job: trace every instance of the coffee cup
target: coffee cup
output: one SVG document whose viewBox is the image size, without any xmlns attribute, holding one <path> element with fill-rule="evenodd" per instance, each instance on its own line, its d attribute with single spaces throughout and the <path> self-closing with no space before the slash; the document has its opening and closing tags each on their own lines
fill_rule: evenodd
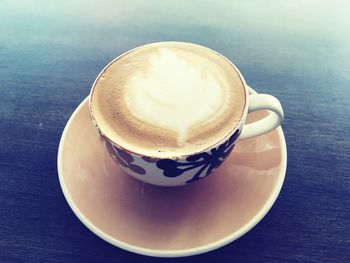
<svg viewBox="0 0 350 263">
<path fill-rule="evenodd" d="M 140 46 L 121 55 L 109 63 L 96 78 L 91 90 L 89 100 L 90 116 L 110 155 L 124 172 L 146 183 L 163 186 L 175 186 L 191 184 L 210 175 L 222 164 L 232 151 L 236 142 L 241 139 L 246 139 L 264 134 L 279 126 L 284 116 L 282 107 L 277 98 L 267 94 L 249 94 L 249 88 L 240 72 L 234 64 L 218 52 L 196 44 L 180 42 L 160 42 Z M 269 114 L 261 120 L 249 124 L 245 124 L 248 113 L 259 110 L 268 110 Z"/>
</svg>

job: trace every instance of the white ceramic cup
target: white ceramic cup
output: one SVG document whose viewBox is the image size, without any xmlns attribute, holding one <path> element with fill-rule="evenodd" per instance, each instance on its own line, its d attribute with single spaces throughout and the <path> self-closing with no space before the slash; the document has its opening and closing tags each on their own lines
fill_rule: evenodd
<svg viewBox="0 0 350 263">
<path fill-rule="evenodd" d="M 232 64 L 232 70 L 238 73 L 244 85 L 245 93 L 245 103 L 241 120 L 229 134 L 203 151 L 187 155 L 181 155 L 170 158 L 163 159 L 147 155 L 147 151 L 141 154 L 121 147 L 118 142 L 110 139 L 99 125 L 90 107 L 94 102 L 94 90 L 101 75 L 112 63 L 135 49 L 134 49 L 119 56 L 104 68 L 96 79 L 92 87 L 89 101 L 91 118 L 101 137 L 105 140 L 106 146 L 113 159 L 119 164 L 120 168 L 128 174 L 144 182 L 156 185 L 165 186 L 175 186 L 184 185 L 195 182 L 209 175 L 221 165 L 231 152 L 238 139 L 246 139 L 264 134 L 278 127 L 282 121 L 284 117 L 283 109 L 278 99 L 270 95 L 264 94 L 249 94 L 249 88 L 240 72 L 235 65 L 226 58 L 219 54 L 224 59 L 228 61 Z M 259 110 L 269 110 L 269 115 L 258 121 L 249 124 L 245 124 L 247 114 Z M 143 46 L 136 48 L 142 50 Z M 212 52 L 218 54 L 216 51 L 210 50 Z"/>
</svg>

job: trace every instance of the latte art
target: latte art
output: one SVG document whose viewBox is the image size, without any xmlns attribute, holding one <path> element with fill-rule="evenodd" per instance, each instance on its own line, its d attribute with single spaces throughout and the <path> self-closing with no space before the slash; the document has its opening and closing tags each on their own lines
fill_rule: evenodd
<svg viewBox="0 0 350 263">
<path fill-rule="evenodd" d="M 245 88 L 239 74 L 228 60 L 209 49 L 193 44 L 173 42 L 161 42 L 140 47 L 123 55 L 107 66 L 96 81 L 92 90 L 90 103 L 91 113 L 103 134 L 112 141 L 121 147 L 138 154 L 163 158 L 192 154 L 203 150 L 215 144 L 235 129 L 242 117 L 244 111 L 246 100 Z"/>
<path fill-rule="evenodd" d="M 127 108 L 134 118 L 149 125 L 155 125 L 159 127 L 176 133 L 177 146 L 183 146 L 186 142 L 189 129 L 211 118 L 215 117 L 216 114 L 220 115 L 221 107 L 226 99 L 224 95 L 228 89 L 228 84 L 216 74 L 214 74 L 210 71 L 201 57 L 196 58 L 194 62 L 180 57 L 173 50 L 165 48 L 159 48 L 148 60 L 145 65 L 145 71 L 136 73 L 126 80 L 127 89 L 124 96 L 127 103 Z"/>
</svg>

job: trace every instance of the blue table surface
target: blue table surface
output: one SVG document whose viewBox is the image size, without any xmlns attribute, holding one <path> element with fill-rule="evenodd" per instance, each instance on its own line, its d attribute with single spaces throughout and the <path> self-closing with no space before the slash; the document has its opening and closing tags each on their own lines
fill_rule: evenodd
<svg viewBox="0 0 350 263">
<path fill-rule="evenodd" d="M 158 0 L 48 1 L 41 0 L 15 1 L 2 0 L 0 4 L 0 253 L 0 262 L 234 262 L 350 262 L 350 25 L 350 4 L 346 1 L 287 0 L 247 1 L 162 1 Z M 245 76 L 247 82 L 258 91 L 273 94 L 282 102 L 285 112 L 284 130 L 288 149 L 288 165 L 285 183 L 280 195 L 272 209 L 258 225 L 238 240 L 215 251 L 187 258 L 170 259 L 152 258 L 134 254 L 112 246 L 91 233 L 75 216 L 64 199 L 58 180 L 56 162 L 59 139 L 67 121 L 78 104 L 86 97 L 97 74 L 112 59 L 127 50 L 142 44 L 165 40 L 174 40 L 198 43 L 215 49 L 233 61 Z"/>
</svg>

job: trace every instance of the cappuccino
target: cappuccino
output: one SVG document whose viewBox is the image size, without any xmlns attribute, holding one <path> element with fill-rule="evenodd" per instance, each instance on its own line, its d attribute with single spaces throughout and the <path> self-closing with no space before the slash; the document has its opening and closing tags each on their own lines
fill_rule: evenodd
<svg viewBox="0 0 350 263">
<path fill-rule="evenodd" d="M 162 42 L 146 45 L 132 50 L 116 59 L 103 70 L 95 82 L 91 93 L 90 106 L 91 113 L 102 134 L 110 140 L 121 147 L 137 154 L 163 158 L 193 154 L 205 150 L 218 142 L 236 128 L 242 118 L 247 99 L 243 81 L 233 65 L 226 59 L 210 49 L 194 44 L 174 42 Z"/>
</svg>

